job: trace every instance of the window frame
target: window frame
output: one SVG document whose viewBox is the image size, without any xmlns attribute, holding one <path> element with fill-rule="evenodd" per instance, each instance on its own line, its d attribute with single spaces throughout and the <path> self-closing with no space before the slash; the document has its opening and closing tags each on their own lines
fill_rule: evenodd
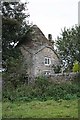
<svg viewBox="0 0 80 120">
<path fill-rule="evenodd" d="M 44 70 L 44 74 L 47 75 L 51 75 L 51 70 Z"/>
<path fill-rule="evenodd" d="M 44 64 L 47 66 L 51 65 L 51 58 L 47 57 L 45 57 L 44 60 Z"/>
</svg>

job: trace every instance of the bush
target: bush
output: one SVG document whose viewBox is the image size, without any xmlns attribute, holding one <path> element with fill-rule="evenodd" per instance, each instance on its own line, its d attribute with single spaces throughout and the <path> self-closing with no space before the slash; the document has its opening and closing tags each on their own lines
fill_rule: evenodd
<svg viewBox="0 0 80 120">
<path fill-rule="evenodd" d="M 40 88 L 41 87 L 47 87 L 49 84 L 50 83 L 48 78 L 45 76 L 40 76 L 42 77 L 37 77 L 35 80 L 36 86 Z"/>
<path fill-rule="evenodd" d="M 73 72 L 80 72 L 80 63 L 76 60 L 73 65 Z"/>
<path fill-rule="evenodd" d="M 61 66 L 57 65 L 55 65 L 57 66 L 53 65 L 53 69 L 55 73 L 60 73 L 61 71 Z"/>
<path fill-rule="evenodd" d="M 36 77 L 35 84 L 33 85 L 26 85 L 26 84 L 18 86 L 17 87 L 16 89 L 14 88 L 10 85 L 9 87 L 5 87 L 3 90 L 3 98 L 6 100 L 15 101 L 19 100 L 17 101 L 30 101 L 35 100 L 46 101 L 48 99 L 52 99 L 56 100 L 63 99 L 69 100 L 70 99 L 80 98 L 80 88 L 78 84 L 74 83 L 62 83 L 64 84 L 60 83 L 59 84 L 55 83 L 50 83 L 47 77 L 47 80 L 46 77 L 38 77 L 37 79 Z"/>
<path fill-rule="evenodd" d="M 75 94 L 71 95 L 73 94 L 66 94 L 64 99 L 69 100 L 77 98 L 77 95 Z"/>
</svg>

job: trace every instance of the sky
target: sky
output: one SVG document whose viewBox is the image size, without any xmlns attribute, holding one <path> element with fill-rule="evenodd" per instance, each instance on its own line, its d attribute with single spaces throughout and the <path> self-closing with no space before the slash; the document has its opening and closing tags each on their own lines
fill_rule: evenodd
<svg viewBox="0 0 80 120">
<path fill-rule="evenodd" d="M 30 14 L 29 22 L 37 25 L 42 31 L 47 38 L 48 34 L 52 34 L 53 39 L 54 41 L 57 37 L 58 36 L 60 35 L 61 31 L 61 29 L 65 28 L 63 27 L 70 28 L 75 25 L 78 24 L 78 4 L 79 0 L 28 0 L 29 3 L 28 6 L 28 11 Z M 20 1 L 26 2 L 27 0 L 22 0 Z"/>
</svg>

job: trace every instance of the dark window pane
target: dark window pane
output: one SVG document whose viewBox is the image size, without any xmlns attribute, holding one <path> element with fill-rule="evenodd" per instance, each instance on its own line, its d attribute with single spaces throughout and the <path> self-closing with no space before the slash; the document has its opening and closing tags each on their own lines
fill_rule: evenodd
<svg viewBox="0 0 80 120">
<path fill-rule="evenodd" d="M 48 65 L 49 63 L 49 58 L 48 60 Z"/>
</svg>

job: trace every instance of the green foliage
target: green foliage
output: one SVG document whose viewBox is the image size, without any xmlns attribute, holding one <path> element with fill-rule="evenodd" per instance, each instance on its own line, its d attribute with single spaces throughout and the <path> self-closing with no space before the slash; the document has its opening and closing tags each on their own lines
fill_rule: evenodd
<svg viewBox="0 0 80 120">
<path fill-rule="evenodd" d="M 51 100 L 52 99 L 56 100 L 63 99 L 67 99 L 65 100 L 80 98 L 80 88 L 78 84 L 74 83 L 62 83 L 64 84 L 60 83 L 59 84 L 57 83 L 52 83 L 48 81 L 49 80 L 44 77 L 38 77 L 36 80 L 34 85 L 29 85 L 23 84 L 25 85 L 18 86 L 15 88 L 12 86 L 11 85 L 4 88 L 3 91 L 3 97 L 4 99 L 2 100 L 7 100 L 5 99 L 12 101 L 29 101 L 36 100 L 45 101 L 49 99 Z"/>
<path fill-rule="evenodd" d="M 66 29 L 65 27 L 61 34 L 61 36 L 57 38 L 56 47 L 57 45 L 58 52 L 62 61 L 62 65 L 66 68 L 69 70 L 67 71 L 71 71 L 73 66 L 74 61 L 76 60 L 80 62 L 80 26 L 76 26 L 74 27 L 70 28 L 72 29 Z"/>
<path fill-rule="evenodd" d="M 61 66 L 57 65 L 55 65 L 57 66 L 53 65 L 53 69 L 55 73 L 60 73 L 61 71 Z"/>
<path fill-rule="evenodd" d="M 75 61 L 73 65 L 73 72 L 80 72 L 80 63 L 77 61 Z"/>
<path fill-rule="evenodd" d="M 30 27 L 27 23 L 26 18 L 28 18 L 29 14 L 25 13 L 25 11 L 27 8 L 27 3 L 15 2 L 2 2 L 2 22 L 3 20 L 2 25 L 2 50 L 3 48 L 2 55 L 2 61 L 3 67 L 5 70 L 3 73 L 3 85 L 5 88 L 8 84 L 8 88 L 11 83 L 13 87 L 17 87 L 17 85 L 21 84 L 28 78 L 25 78 L 26 74 L 23 68 L 22 61 L 23 63 L 23 57 L 18 47 L 16 47 L 17 43 L 21 41 L 24 41 L 26 39 L 27 33 L 28 32 Z"/>
<path fill-rule="evenodd" d="M 17 53 L 16 49 L 15 48 L 15 44 L 22 40 L 25 40 L 23 39 L 29 29 L 29 25 L 27 25 L 26 20 L 26 19 L 29 15 L 24 13 L 24 10 L 25 12 L 27 6 L 25 6 L 27 5 L 20 2 L 2 2 L 2 22 L 3 20 L 2 25 L 2 50 L 3 48 L 2 54 L 3 66 L 6 70 L 7 62 L 8 60 L 9 62 L 9 57 L 12 57 L 14 54 L 13 50 L 14 51 L 16 51 L 15 53 Z"/>
<path fill-rule="evenodd" d="M 49 79 L 47 77 L 41 76 L 39 77 L 37 77 L 35 81 L 35 85 L 39 88 L 44 88 L 45 89 L 49 84 Z"/>
<path fill-rule="evenodd" d="M 11 55 L 13 56 L 9 56 L 8 59 L 7 61 L 6 59 L 6 65 L 5 63 L 6 67 L 5 66 L 6 70 L 2 73 L 3 81 L 3 91 L 5 87 L 6 89 L 10 87 L 14 88 L 14 89 L 19 85 L 27 83 L 26 84 L 28 83 L 28 75 L 27 77 L 26 72 L 23 65 L 23 58 L 19 49 L 17 47 L 16 50 L 10 52 L 14 53 Z"/>
</svg>

